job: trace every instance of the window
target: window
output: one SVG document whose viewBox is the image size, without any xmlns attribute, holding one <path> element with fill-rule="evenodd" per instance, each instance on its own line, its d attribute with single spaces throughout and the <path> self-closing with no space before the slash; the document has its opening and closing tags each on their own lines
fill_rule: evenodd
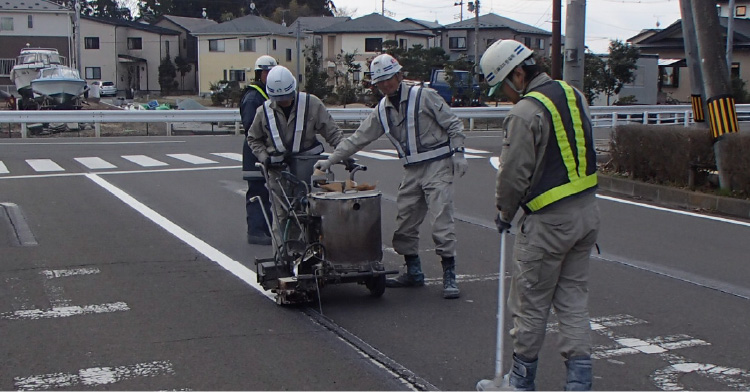
<svg viewBox="0 0 750 392">
<path fill-rule="evenodd" d="M 361 78 L 361 73 L 358 71 L 354 71 L 352 75 L 352 80 L 356 83 L 360 82 Z"/>
<path fill-rule="evenodd" d="M 273 50 L 277 50 L 277 41 L 278 40 L 274 39 L 272 41 L 272 48 Z"/>
<path fill-rule="evenodd" d="M 88 79 L 97 79 L 95 80 L 101 79 L 101 68 L 99 67 L 86 67 L 85 70 L 85 78 Z"/>
<path fill-rule="evenodd" d="M 138 37 L 128 37 L 127 40 L 128 49 L 133 50 L 141 50 L 142 48 L 142 38 Z"/>
<path fill-rule="evenodd" d="M 537 41 L 537 48 L 540 49 L 544 49 L 545 47 L 545 42 L 543 38 L 538 38 Z"/>
<path fill-rule="evenodd" d="M 455 50 L 458 49 L 466 49 L 466 37 L 449 37 L 449 49 Z"/>
<path fill-rule="evenodd" d="M 365 52 L 381 52 L 382 50 L 382 42 L 383 42 L 382 38 L 366 38 L 365 41 Z"/>
<path fill-rule="evenodd" d="M 14 29 L 13 18 L 11 17 L 0 17 L 0 31 L 13 31 Z"/>
<path fill-rule="evenodd" d="M 182 40 L 182 46 L 183 48 L 187 48 L 187 40 L 188 39 L 184 38 Z"/>
<path fill-rule="evenodd" d="M 27 27 L 30 29 L 34 28 L 33 27 L 33 17 L 32 15 L 28 15 L 27 23 Z"/>
<path fill-rule="evenodd" d="M 529 48 L 533 47 L 532 46 L 532 41 L 531 37 L 524 37 L 524 45 Z"/>
<path fill-rule="evenodd" d="M 209 51 L 212 52 L 224 52 L 225 50 L 224 44 L 224 40 L 209 40 Z"/>
<path fill-rule="evenodd" d="M 99 41 L 99 37 L 85 37 L 84 40 L 85 49 L 98 49 L 100 48 Z"/>
<path fill-rule="evenodd" d="M 747 16 L 747 11 L 746 6 L 737 6 L 736 9 L 735 16 L 739 17 L 743 17 Z"/>
<path fill-rule="evenodd" d="M 255 52 L 256 50 L 256 44 L 255 39 L 240 39 L 239 42 L 239 51 L 242 52 Z"/>
<path fill-rule="evenodd" d="M 736 78 L 740 78 L 740 63 L 735 63 L 737 62 L 733 63 L 732 64 L 731 70 L 730 73 L 731 77 Z"/>
<path fill-rule="evenodd" d="M 399 48 L 403 49 L 407 49 L 407 39 L 399 39 Z"/>
<path fill-rule="evenodd" d="M 679 67 L 668 66 L 660 67 L 660 80 L 663 87 L 679 87 Z"/>
<path fill-rule="evenodd" d="M 290 49 L 286 49 L 286 61 L 292 61 L 292 50 Z"/>
<path fill-rule="evenodd" d="M 169 56 L 170 54 L 170 43 L 169 41 L 165 41 L 165 50 L 166 56 Z"/>
<path fill-rule="evenodd" d="M 229 70 L 228 74 L 230 82 L 231 81 L 243 82 L 247 79 L 245 79 L 245 75 L 246 75 L 244 70 Z"/>
</svg>

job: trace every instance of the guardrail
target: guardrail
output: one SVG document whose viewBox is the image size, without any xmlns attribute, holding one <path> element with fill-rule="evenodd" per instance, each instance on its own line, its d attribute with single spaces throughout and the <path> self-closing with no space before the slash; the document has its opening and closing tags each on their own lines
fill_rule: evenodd
<svg viewBox="0 0 750 392">
<path fill-rule="evenodd" d="M 0 111 L 0 123 L 21 123 L 21 138 L 27 138 L 28 124 L 41 123 L 94 123 L 95 136 L 100 137 L 100 123 L 167 123 L 167 134 L 171 136 L 174 123 L 233 123 L 236 134 L 242 133 L 240 114 L 238 109 L 209 109 L 207 110 L 82 110 L 60 111 L 47 110 L 35 111 Z M 693 122 L 691 105 L 648 105 L 646 106 L 596 106 L 590 107 L 593 127 L 614 127 L 618 125 L 637 123 L 661 125 L 671 125 L 680 124 L 687 126 Z M 458 117 L 469 120 L 469 130 L 474 130 L 474 119 L 503 119 L 510 109 L 510 104 L 494 107 L 452 108 Z M 330 112 L 335 121 L 363 121 L 374 109 L 367 108 L 329 108 Z M 743 122 L 750 122 L 750 104 L 737 105 L 738 121 Z"/>
</svg>

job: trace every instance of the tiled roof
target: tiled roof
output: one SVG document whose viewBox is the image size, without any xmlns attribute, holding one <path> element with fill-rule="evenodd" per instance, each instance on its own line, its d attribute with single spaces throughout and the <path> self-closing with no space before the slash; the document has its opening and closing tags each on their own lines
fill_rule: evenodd
<svg viewBox="0 0 750 392">
<path fill-rule="evenodd" d="M 339 23 L 347 21 L 351 19 L 349 16 L 343 17 L 318 16 L 320 17 L 300 17 L 296 20 L 290 25 L 287 27 L 292 31 L 296 31 L 297 25 L 300 22 L 302 26 L 302 31 L 313 31 L 325 28 L 333 25 Z"/>
<path fill-rule="evenodd" d="M 174 30 L 135 21 L 130 21 L 119 19 L 103 17 L 97 17 L 81 15 L 81 19 L 117 26 L 127 27 L 157 34 L 172 35 L 179 35 L 180 33 Z"/>
<path fill-rule="evenodd" d="M 335 24 L 325 28 L 313 31 L 317 34 L 340 33 L 371 33 L 394 32 L 411 33 L 417 35 L 424 35 L 431 36 L 431 33 L 419 30 L 415 30 L 414 26 L 391 19 L 376 13 L 372 13 L 358 18 Z"/>
<path fill-rule="evenodd" d="M 163 15 L 161 18 L 168 20 L 180 26 L 186 30 L 190 32 L 194 31 L 199 30 L 208 26 L 216 25 L 218 23 L 210 19 L 185 17 L 169 15 Z"/>
<path fill-rule="evenodd" d="M 528 33 L 551 35 L 552 33 L 542 29 L 491 13 L 484 15 L 480 15 L 478 19 L 480 29 L 490 29 L 505 28 L 519 32 Z M 475 18 L 472 18 L 444 26 L 446 30 L 463 29 L 471 29 L 475 28 Z"/>
<path fill-rule="evenodd" d="M 433 29 L 440 29 L 444 27 L 444 26 L 436 21 L 434 22 L 428 21 L 412 18 L 406 18 L 400 21 L 403 22 L 410 22 L 426 27 L 424 28 Z"/>
<path fill-rule="evenodd" d="M 247 15 L 229 21 L 206 27 L 200 29 L 192 32 L 193 35 L 214 35 L 237 34 L 265 34 L 290 35 L 288 28 L 262 17 L 253 15 Z"/>
<path fill-rule="evenodd" d="M 66 11 L 73 12 L 72 9 L 44 0 L 0 0 L 0 11 L 27 11 L 31 10 L 36 11 Z"/>
</svg>

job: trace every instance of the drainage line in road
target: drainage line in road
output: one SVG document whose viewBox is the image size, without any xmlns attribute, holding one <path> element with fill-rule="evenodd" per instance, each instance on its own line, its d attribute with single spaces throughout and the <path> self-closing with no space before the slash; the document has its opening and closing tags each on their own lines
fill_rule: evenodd
<svg viewBox="0 0 750 392">
<path fill-rule="evenodd" d="M 340 337 L 376 362 L 383 366 L 403 379 L 417 390 L 422 391 L 439 391 L 439 389 L 427 381 L 418 376 L 406 368 L 373 347 L 355 335 L 351 333 L 328 318 L 311 308 L 307 308 L 302 311 L 316 322 Z"/>
</svg>

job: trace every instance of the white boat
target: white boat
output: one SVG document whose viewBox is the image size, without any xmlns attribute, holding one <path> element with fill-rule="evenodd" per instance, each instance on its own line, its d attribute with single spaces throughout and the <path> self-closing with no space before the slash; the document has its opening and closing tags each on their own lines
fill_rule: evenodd
<svg viewBox="0 0 750 392">
<path fill-rule="evenodd" d="M 41 108 L 79 108 L 81 97 L 87 88 L 87 82 L 80 77 L 78 70 L 64 66 L 57 66 L 40 69 L 39 76 L 31 81 L 31 88 L 36 96 L 38 93 L 37 101 L 41 103 Z"/>
<path fill-rule="evenodd" d="M 22 99 L 33 100 L 33 94 L 31 88 L 31 81 L 39 77 L 39 71 L 44 68 L 55 67 L 64 65 L 65 58 L 59 54 L 58 50 L 53 48 L 23 48 L 20 53 L 15 64 L 10 73 L 10 78 L 14 83 L 18 92 Z"/>
</svg>

